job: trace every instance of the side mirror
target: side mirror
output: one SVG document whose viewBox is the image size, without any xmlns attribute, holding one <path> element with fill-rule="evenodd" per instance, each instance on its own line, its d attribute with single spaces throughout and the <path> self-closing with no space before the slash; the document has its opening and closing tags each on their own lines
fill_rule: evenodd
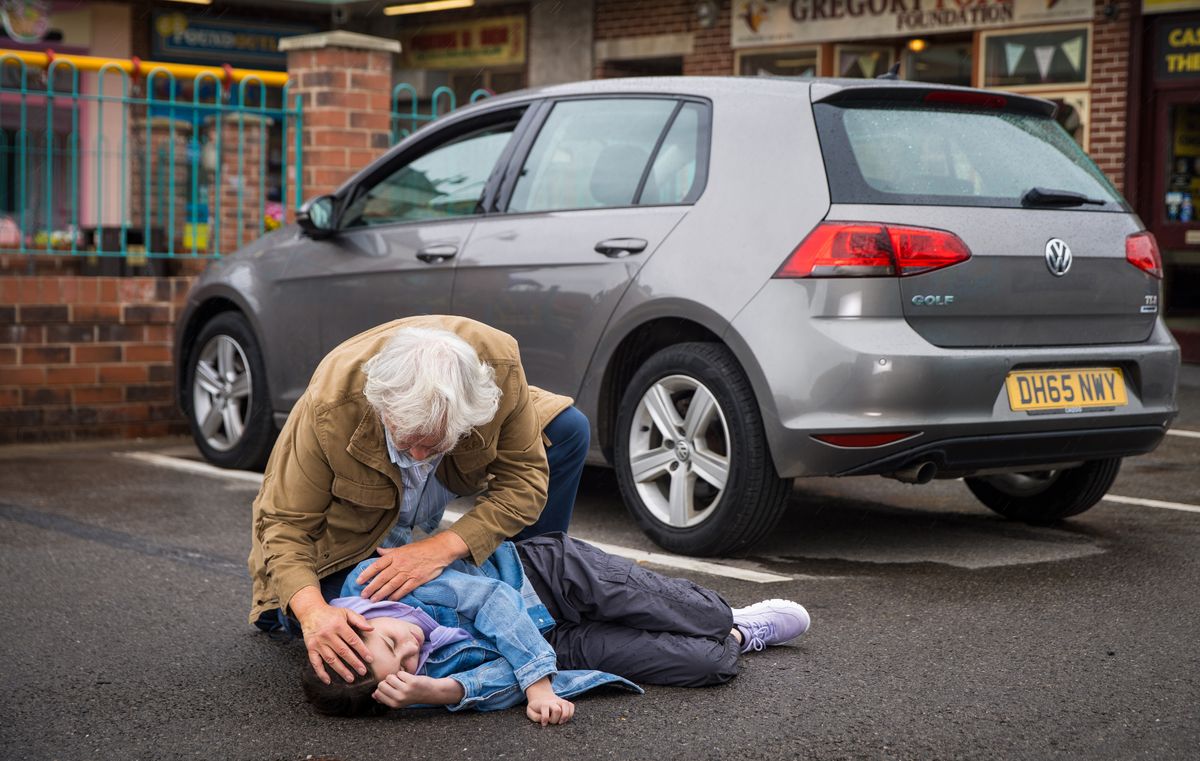
<svg viewBox="0 0 1200 761">
<path fill-rule="evenodd" d="M 330 237 L 336 233 L 336 228 L 334 224 L 334 198 L 330 195 L 324 195 L 312 199 L 306 202 L 297 213 L 296 218 L 297 223 L 308 237 L 319 240 Z"/>
</svg>

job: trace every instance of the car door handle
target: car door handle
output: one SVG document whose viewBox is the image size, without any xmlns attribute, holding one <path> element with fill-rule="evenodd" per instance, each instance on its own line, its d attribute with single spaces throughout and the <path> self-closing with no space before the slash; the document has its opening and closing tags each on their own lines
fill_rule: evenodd
<svg viewBox="0 0 1200 761">
<path fill-rule="evenodd" d="M 614 238 L 601 241 L 595 245 L 594 250 L 599 253 L 611 258 L 620 258 L 642 252 L 647 246 L 647 240 L 633 238 Z"/>
<path fill-rule="evenodd" d="M 419 260 L 428 263 L 439 263 L 454 257 L 457 253 L 457 247 L 452 244 L 441 244 L 427 247 L 418 251 L 416 255 Z"/>
</svg>

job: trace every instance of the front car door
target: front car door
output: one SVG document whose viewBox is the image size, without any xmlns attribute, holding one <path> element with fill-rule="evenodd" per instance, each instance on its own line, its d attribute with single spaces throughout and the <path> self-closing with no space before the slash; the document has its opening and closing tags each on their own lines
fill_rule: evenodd
<svg viewBox="0 0 1200 761">
<path fill-rule="evenodd" d="M 502 329 L 518 339 L 529 382 L 557 392 L 576 395 L 606 322 L 642 266 L 685 215 L 704 186 L 711 110 L 706 101 L 660 96 L 567 98 L 545 103 L 514 149 L 513 164 L 501 187 L 496 213 L 479 219 L 466 250 L 458 257 L 452 310 Z"/>
<path fill-rule="evenodd" d="M 289 264 L 278 285 L 281 298 L 304 307 L 305 319 L 315 322 L 318 339 L 310 348 L 311 356 L 305 357 L 309 374 L 323 355 L 343 340 L 366 329 L 402 316 L 450 312 L 454 266 L 481 212 L 484 192 L 505 153 L 527 106 L 523 105 L 487 113 L 471 120 L 454 122 L 375 168 L 338 195 L 337 235 L 309 246 Z"/>
</svg>

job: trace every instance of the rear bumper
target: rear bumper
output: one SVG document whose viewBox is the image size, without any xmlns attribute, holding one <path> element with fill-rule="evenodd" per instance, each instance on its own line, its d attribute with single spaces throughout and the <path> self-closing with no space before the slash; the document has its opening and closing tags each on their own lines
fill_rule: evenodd
<svg viewBox="0 0 1200 761">
<path fill-rule="evenodd" d="M 1059 347 L 1009 347 L 947 348 L 934 346 L 915 332 L 902 317 L 898 288 L 894 281 L 866 278 L 857 280 L 772 280 L 737 317 L 726 339 L 742 361 L 762 409 L 764 428 L 777 471 L 783 478 L 892 472 L 927 458 L 948 472 L 1046 465 L 1099 458 L 1132 456 L 1152 451 L 1177 413 L 1176 390 L 1180 359 L 1179 348 L 1160 319 L 1148 340 L 1138 343 Z M 1089 366 L 1122 368 L 1129 399 L 1123 408 L 1034 415 L 1010 409 L 1004 380 L 1012 370 Z M 873 448 L 834 447 L 814 439 L 811 435 L 883 432 L 913 432 L 915 437 Z"/>
<path fill-rule="evenodd" d="M 1132 456 L 1148 453 L 1157 447 L 1165 435 L 1165 428 L 1157 425 L 1075 431 L 1059 431 L 952 438 L 930 443 L 886 456 L 837 474 L 842 475 L 863 475 L 892 473 L 920 463 L 931 462 L 937 466 L 939 476 L 953 477 L 996 468 L 1022 468 L 1069 462 Z"/>
</svg>

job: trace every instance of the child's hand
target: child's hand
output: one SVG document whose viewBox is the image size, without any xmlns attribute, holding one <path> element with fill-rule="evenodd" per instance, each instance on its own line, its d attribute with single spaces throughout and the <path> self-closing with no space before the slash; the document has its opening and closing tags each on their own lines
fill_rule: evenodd
<svg viewBox="0 0 1200 761">
<path fill-rule="evenodd" d="M 449 678 L 436 679 L 426 676 L 401 672 L 390 675 L 380 682 L 373 696 L 376 701 L 391 708 L 402 708 L 416 704 L 439 705 L 452 705 L 461 701 L 463 697 L 463 689 L 456 680 Z"/>
<path fill-rule="evenodd" d="M 574 704 L 569 701 L 555 695 L 551 687 L 549 678 L 543 678 L 529 687 L 526 692 L 528 702 L 526 714 L 529 719 L 544 726 L 551 724 L 566 724 L 574 715 Z"/>
</svg>

